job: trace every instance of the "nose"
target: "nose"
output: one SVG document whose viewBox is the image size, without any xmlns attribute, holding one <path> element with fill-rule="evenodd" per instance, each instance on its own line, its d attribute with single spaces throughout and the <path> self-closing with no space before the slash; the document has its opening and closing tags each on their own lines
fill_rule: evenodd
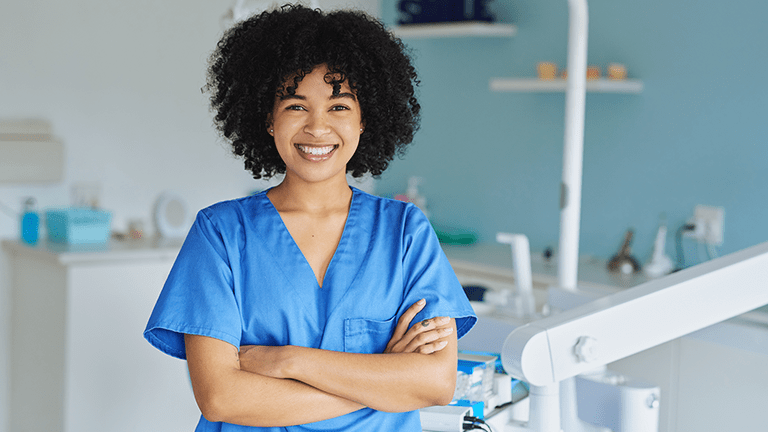
<svg viewBox="0 0 768 432">
<path fill-rule="evenodd" d="M 304 132 L 309 134 L 315 137 L 319 137 L 324 135 L 330 132 L 330 125 L 326 117 L 326 113 L 321 111 L 317 111 L 308 116 L 307 121 L 304 127 Z"/>
</svg>

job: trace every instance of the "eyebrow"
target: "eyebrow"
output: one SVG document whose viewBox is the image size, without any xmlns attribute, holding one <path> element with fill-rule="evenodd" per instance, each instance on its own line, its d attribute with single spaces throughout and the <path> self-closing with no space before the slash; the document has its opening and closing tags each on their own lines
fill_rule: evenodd
<svg viewBox="0 0 768 432">
<path fill-rule="evenodd" d="M 347 92 L 343 92 L 338 94 L 330 96 L 329 99 L 331 100 L 343 98 L 349 98 L 356 101 L 356 96 L 352 93 Z M 292 94 L 288 94 L 286 95 L 282 95 L 278 97 L 281 101 L 293 99 L 306 100 L 306 97 L 302 95 Z"/>
</svg>

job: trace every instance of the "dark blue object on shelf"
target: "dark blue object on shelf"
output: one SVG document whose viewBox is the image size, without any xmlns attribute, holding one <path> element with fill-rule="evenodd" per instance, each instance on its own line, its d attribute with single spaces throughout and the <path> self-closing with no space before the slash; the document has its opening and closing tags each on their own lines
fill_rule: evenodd
<svg viewBox="0 0 768 432">
<path fill-rule="evenodd" d="M 468 300 L 473 301 L 484 301 L 484 295 L 488 288 L 474 285 L 463 285 L 464 292 L 467 296 Z"/>
<path fill-rule="evenodd" d="M 481 21 L 490 22 L 494 21 L 494 17 L 489 10 L 488 5 L 492 0 L 400 0 L 398 3 L 398 24 L 402 25 L 415 24 L 445 22 L 476 21 Z"/>
</svg>

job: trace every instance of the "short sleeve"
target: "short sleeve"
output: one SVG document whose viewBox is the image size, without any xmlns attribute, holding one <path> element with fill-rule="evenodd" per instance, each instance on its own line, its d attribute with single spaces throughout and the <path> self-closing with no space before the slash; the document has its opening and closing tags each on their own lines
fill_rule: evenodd
<svg viewBox="0 0 768 432">
<path fill-rule="evenodd" d="M 198 215 L 184 243 L 165 283 L 148 322 L 144 335 L 148 342 L 165 353 L 181 359 L 186 359 L 184 340 L 184 334 L 193 334 L 216 338 L 236 346 L 240 345 L 242 330 L 242 322 L 233 287 L 233 277 L 225 243 L 220 232 L 202 210 Z"/>
<path fill-rule="evenodd" d="M 416 206 L 409 206 L 406 216 L 404 238 L 403 275 L 406 293 L 402 313 L 414 303 L 422 298 L 426 299 L 426 307 L 411 321 L 416 322 L 439 316 L 447 316 L 456 319 L 457 331 L 457 338 L 460 338 L 473 327 L 477 319 L 466 295 L 440 245 L 434 230 L 425 215 Z"/>
</svg>

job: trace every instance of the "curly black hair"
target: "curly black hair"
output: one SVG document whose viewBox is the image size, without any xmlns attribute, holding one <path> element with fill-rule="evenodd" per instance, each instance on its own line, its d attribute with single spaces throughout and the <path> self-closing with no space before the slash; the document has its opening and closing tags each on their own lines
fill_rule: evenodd
<svg viewBox="0 0 768 432">
<path fill-rule="evenodd" d="M 402 156 L 419 127 L 420 106 L 415 96 L 415 89 L 418 84 L 417 76 L 406 47 L 378 21 L 361 12 L 353 11 L 337 11 L 326 13 L 301 6 L 286 5 L 276 10 L 263 12 L 235 25 L 224 34 L 210 58 L 206 89 L 210 94 L 210 101 L 216 127 L 231 143 L 233 153 L 243 158 L 245 167 L 257 179 L 285 172 L 286 168 L 276 149 L 273 138 L 267 131 L 267 121 L 273 110 L 276 95 L 285 92 L 292 94 L 303 77 L 317 66 L 326 65 L 332 77 L 341 77 L 332 84 L 336 93 L 344 79 L 357 95 L 365 128 L 356 151 L 347 166 L 347 172 L 358 178 L 367 172 L 377 177 L 385 170 L 395 155 Z"/>
</svg>

